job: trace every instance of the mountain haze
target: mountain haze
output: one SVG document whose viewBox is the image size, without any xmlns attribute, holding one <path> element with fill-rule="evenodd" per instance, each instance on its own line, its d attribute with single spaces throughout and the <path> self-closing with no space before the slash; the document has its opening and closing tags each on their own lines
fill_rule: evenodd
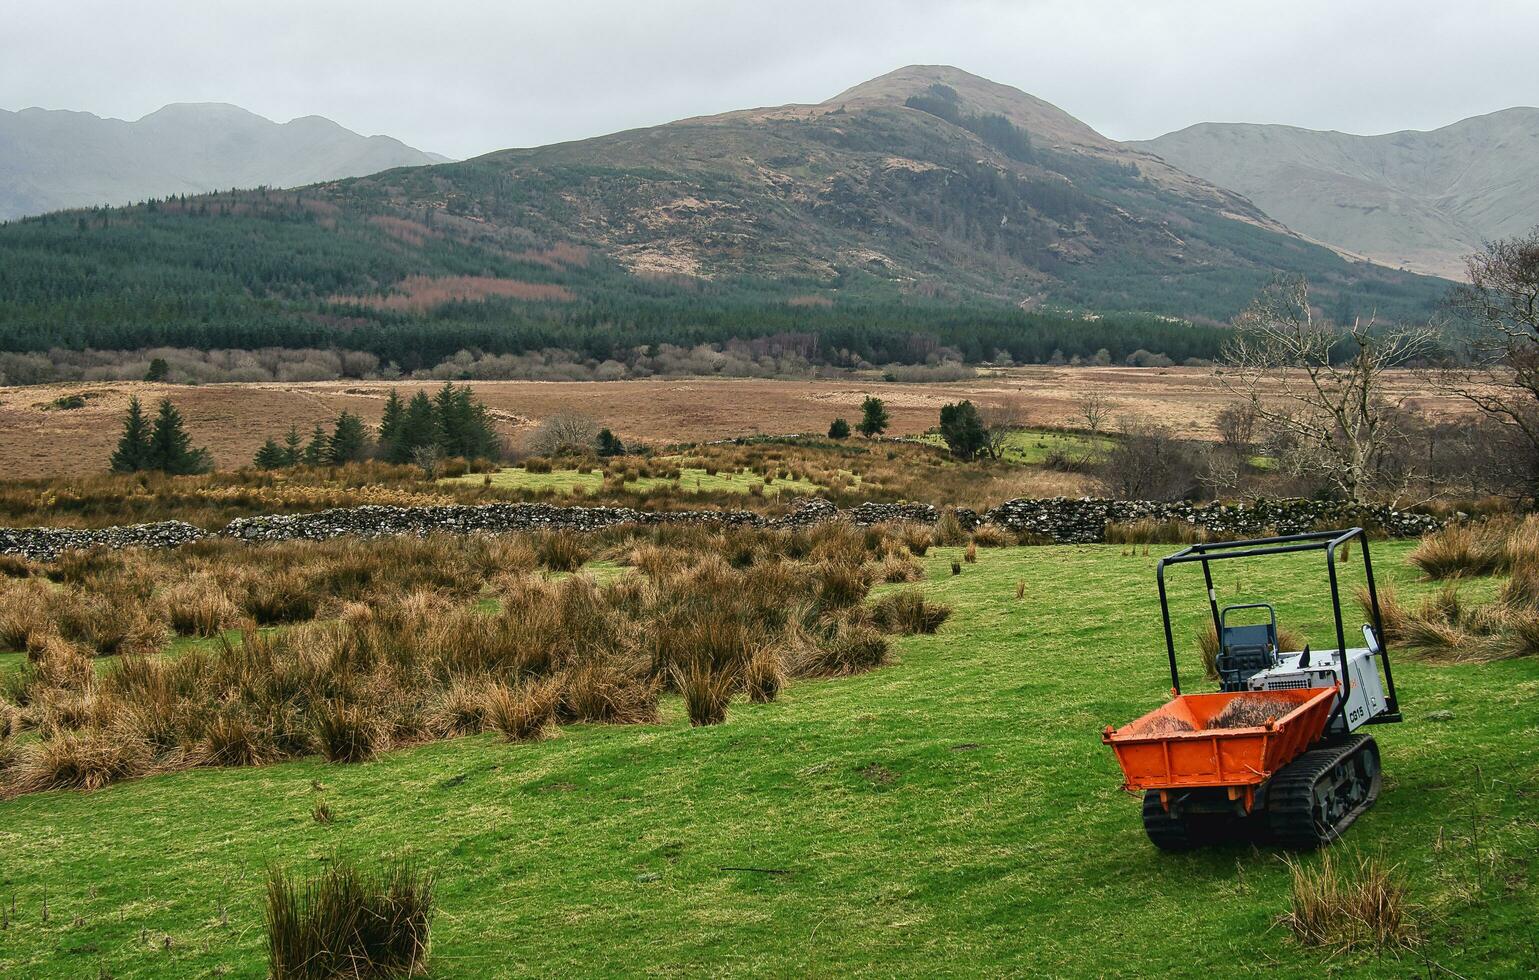
<svg viewBox="0 0 1539 980">
<path fill-rule="evenodd" d="M 215 103 L 173 103 L 134 122 L 99 117 L 90 113 L 31 108 L 16 112 L 0 110 L 0 220 L 64 209 L 100 205 L 124 205 L 151 198 L 240 187 L 289 187 L 372 173 L 389 168 L 445 162 L 447 158 L 419 151 L 387 136 L 364 137 L 320 116 L 306 116 L 281 124 L 232 105 Z"/>
<path fill-rule="evenodd" d="M 216 347 L 351 345 L 406 364 L 468 348 L 498 354 L 561 346 L 604 360 L 617 348 L 796 335 L 811 349 L 838 349 L 869 360 L 923 359 L 941 343 L 983 358 L 1005 349 L 1019 360 L 1084 347 L 1096 314 L 1147 313 L 1138 334 L 1096 341 L 1127 354 L 1142 346 L 1185 357 L 1213 355 L 1213 342 L 1170 326 L 1172 316 L 1226 321 L 1275 273 L 1305 273 L 1331 316 L 1423 317 L 1445 284 L 1343 257 L 1291 233 L 1244 197 L 1192 176 L 1145 151 L 1110 141 L 1063 111 L 1017 90 L 944 66 L 910 66 L 848 90 L 822 103 L 741 110 L 544 147 L 505 150 L 457 163 L 403 168 L 281 192 L 221 193 L 87 215 L 61 213 L 0 228 L 0 290 L 18 298 L 0 308 L 0 348 L 181 346 Z M 1028 323 L 1022 310 L 1059 318 Z"/>
<path fill-rule="evenodd" d="M 1463 258 L 1487 240 L 1521 234 L 1539 224 L 1539 108 L 1514 108 L 1467 119 L 1433 131 L 1406 131 L 1373 137 L 1272 125 L 1204 123 L 1148 141 L 1129 144 L 1162 157 L 1175 166 L 1246 196 L 1272 217 L 1306 236 L 1389 265 L 1458 279 L 1463 277 Z"/>
</svg>

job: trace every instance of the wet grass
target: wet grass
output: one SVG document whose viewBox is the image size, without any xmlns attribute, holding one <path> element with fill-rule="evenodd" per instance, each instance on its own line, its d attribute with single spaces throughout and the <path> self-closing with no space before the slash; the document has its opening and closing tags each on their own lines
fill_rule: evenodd
<svg viewBox="0 0 1539 980">
<path fill-rule="evenodd" d="M 725 724 L 692 728 L 679 698 L 665 698 L 659 723 L 624 727 L 573 724 L 548 741 L 509 744 L 493 733 L 431 744 L 346 767 L 311 759 L 262 768 L 189 771 L 117 785 L 96 793 L 48 792 L 0 803 L 1 901 L 16 908 L 0 938 L 0 974 L 33 977 L 263 977 L 266 964 L 262 919 L 266 868 L 313 875 L 339 855 L 368 866 L 403 857 L 436 874 L 432 976 L 675 974 L 910 974 L 1385 976 L 1438 973 L 1429 962 L 1466 977 L 1523 975 L 1539 964 L 1533 936 L 1539 868 L 1539 663 L 1529 660 L 1447 666 L 1401 659 L 1395 669 L 1408 722 L 1377 729 L 1387 773 L 1383 797 L 1352 829 L 1349 842 L 1401 870 L 1423 943 L 1411 951 L 1322 951 L 1302 945 L 1277 921 L 1289 908 L 1293 873 L 1277 852 L 1234 846 L 1174 857 L 1153 850 L 1097 732 L 1159 704 L 1168 689 L 1150 555 L 1118 546 L 987 549 L 953 578 L 959 548 L 931 548 L 926 582 L 879 587 L 876 593 L 917 588 L 954 611 L 936 633 L 897 640 L 895 663 L 859 677 L 790 683 L 774 704 L 733 704 Z M 1326 635 L 1318 563 L 1288 559 L 1226 567 L 1215 582 L 1222 600 L 1272 599 L 1284 624 L 1313 637 Z M 1181 567 L 1172 578 L 1179 636 L 1196 637 L 1203 612 L 1200 573 Z M 1377 566 L 1411 600 L 1436 590 L 1404 562 L 1409 543 L 1377 545 Z M 1195 642 L 1185 651 L 1187 684 L 1204 687 Z"/>
</svg>

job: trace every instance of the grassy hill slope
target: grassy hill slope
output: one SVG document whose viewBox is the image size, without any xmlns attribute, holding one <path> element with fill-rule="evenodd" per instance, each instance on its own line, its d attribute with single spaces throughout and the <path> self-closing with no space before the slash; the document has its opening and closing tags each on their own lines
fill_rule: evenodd
<svg viewBox="0 0 1539 980">
<path fill-rule="evenodd" d="M 6 902 L 17 910 L 0 936 L 0 973 L 40 977 L 263 976 L 262 872 L 274 863 L 308 873 L 339 853 L 366 862 L 408 855 L 438 872 L 439 912 L 432 935 L 434 976 L 681 974 L 1052 975 L 1401 976 L 1445 969 L 1464 976 L 1522 975 L 1539 964 L 1531 933 L 1539 903 L 1533 880 L 1539 830 L 1531 800 L 1539 788 L 1539 678 L 1531 661 L 1437 666 L 1402 659 L 1395 667 L 1408 722 L 1378 729 L 1386 767 L 1385 793 L 1336 853 L 1381 855 L 1408 884 L 1423 944 L 1413 952 L 1336 954 L 1300 948 L 1274 920 L 1288 905 L 1288 869 L 1276 852 L 1240 846 L 1170 857 L 1150 847 L 1098 729 L 1133 717 L 1165 697 L 1151 559 L 1101 547 L 987 550 L 957 578 L 946 573 L 956 548 L 931 552 L 927 592 L 956 609 L 938 635 L 903 640 L 896 664 L 856 678 L 796 684 L 773 706 L 735 705 L 725 726 L 691 730 L 674 703 L 656 727 L 571 727 L 549 743 L 509 746 L 484 736 L 439 743 L 353 767 L 304 762 L 259 769 L 194 771 L 117 786 L 95 794 L 51 793 L 0 803 Z M 1313 637 L 1324 634 L 1317 561 L 1282 561 L 1220 576 L 1219 588 L 1275 598 L 1281 620 Z M 1409 543 L 1376 544 L 1379 568 L 1409 599 L 1430 592 L 1401 561 Z M 1192 636 L 1202 611 L 1199 576 L 1177 573 L 1172 594 L 1186 595 L 1179 635 Z M 330 827 L 313 822 L 310 808 L 323 799 L 337 816 Z"/>
<path fill-rule="evenodd" d="M 820 105 L 749 110 L 535 149 L 503 151 L 462 163 L 404 169 L 287 192 L 249 192 L 170 200 L 134 209 L 53 215 L 0 227 L 0 291 L 13 299 L 0 312 L 0 348 L 313 345 L 332 343 L 388 355 L 471 347 L 503 353 L 563 345 L 603 356 L 613 347 L 803 333 L 837 348 L 916 360 L 896 339 L 916 334 L 946 345 L 986 330 L 991 344 L 1032 330 L 1020 308 L 1052 307 L 1227 319 L 1276 271 L 1308 274 L 1332 316 L 1423 317 L 1447 283 L 1356 263 L 1290 235 L 1244 200 L 1105 139 L 1044 102 L 953 69 L 914 68 L 885 77 Z M 1155 338 L 1157 321 L 1146 319 L 1134 327 Z"/>
</svg>

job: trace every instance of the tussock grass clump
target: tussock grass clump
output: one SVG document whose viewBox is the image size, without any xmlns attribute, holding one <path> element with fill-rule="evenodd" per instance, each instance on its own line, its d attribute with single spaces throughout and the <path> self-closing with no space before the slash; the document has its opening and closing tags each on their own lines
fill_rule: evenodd
<svg viewBox="0 0 1539 980">
<path fill-rule="evenodd" d="M 934 542 L 934 533 L 929 529 L 919 525 L 910 524 L 904 526 L 901 532 L 901 540 L 904 545 L 914 556 L 923 557 Z"/>
<path fill-rule="evenodd" d="M 873 620 L 876 626 L 886 632 L 909 635 L 934 633 L 950 615 L 951 608 L 943 604 L 927 602 L 922 592 L 914 588 L 888 593 L 875 603 L 872 610 Z"/>
<path fill-rule="evenodd" d="M 396 864 L 378 872 L 366 873 L 349 861 L 339 859 L 317 877 L 302 883 L 280 869 L 268 873 L 265 917 L 270 975 L 276 980 L 311 980 L 315 978 L 401 978 L 425 973 L 434 907 L 432 876 L 408 864 Z"/>
<path fill-rule="evenodd" d="M 1428 579 L 1436 580 L 1458 577 L 1491 575 L 1509 566 L 1504 537 L 1493 528 L 1466 524 L 1453 524 L 1431 534 L 1424 536 L 1408 557 L 1409 561 L 1421 570 Z"/>
<path fill-rule="evenodd" d="M 551 571 L 562 572 L 575 572 L 593 556 L 581 535 L 570 531 L 541 532 L 536 541 L 536 550 L 540 564 Z"/>
<path fill-rule="evenodd" d="M 362 707 L 338 701 L 331 701 L 319 706 L 314 713 L 314 735 L 321 752 L 328 761 L 352 763 L 365 761 L 373 757 L 383 745 L 382 733 L 377 720 Z"/>
<path fill-rule="evenodd" d="M 772 647 L 764 646 L 757 650 L 743 667 L 743 686 L 750 700 L 756 703 L 767 703 L 776 700 L 786 681 L 786 673 L 782 655 Z"/>
<path fill-rule="evenodd" d="M 1380 950 L 1411 946 L 1418 940 L 1411 921 L 1407 889 L 1394 867 L 1369 857 L 1340 855 L 1328 850 L 1321 853 L 1314 868 L 1302 859 L 1289 859 L 1291 882 L 1289 911 L 1280 918 L 1301 945 L 1345 951 L 1360 947 Z"/>
<path fill-rule="evenodd" d="M 555 723 L 653 723 L 662 689 L 686 681 L 763 701 L 776 698 L 789 677 L 856 673 L 884 663 L 888 647 L 881 629 L 930 629 L 940 621 L 937 609 L 917 598 L 863 604 L 874 576 L 914 562 L 898 528 L 858 529 L 839 524 L 794 531 L 689 527 L 617 528 L 585 537 L 582 548 L 628 560 L 637 572 L 601 584 L 590 575 L 548 576 L 532 571 L 539 545 L 537 537 L 313 542 L 276 546 L 202 542 L 174 553 L 127 553 L 48 568 L 73 581 L 41 587 L 87 594 L 95 587 L 143 596 L 142 604 L 189 633 L 209 632 L 229 621 L 223 593 L 241 610 L 238 636 L 221 629 L 214 645 L 170 657 L 135 653 L 96 673 L 89 647 L 48 628 L 26 627 L 29 663 L 0 677 L 0 700 L 16 706 L 17 754 L 101 757 L 56 776 L 18 778 L 15 764 L 0 774 L 0 794 L 63 783 L 91 786 L 138 773 L 198 766 L 247 766 L 316 753 L 336 762 L 361 761 L 389 748 L 492 729 L 515 741 L 540 737 Z M 300 586 L 322 620 L 283 597 Z M 257 630 L 257 620 L 293 617 L 300 620 Z"/>
<path fill-rule="evenodd" d="M 1132 545 L 1155 544 L 1190 544 L 1203 542 L 1208 537 L 1202 529 L 1186 522 L 1177 520 L 1157 521 L 1149 519 L 1125 523 L 1110 522 L 1105 526 L 1104 537 L 1105 543 Z"/>
<path fill-rule="evenodd" d="M 636 724 L 656 722 L 658 686 L 655 682 L 641 679 L 635 673 L 613 665 L 587 662 L 568 671 L 559 678 L 560 697 L 557 716 L 565 721 L 619 724 Z"/>
<path fill-rule="evenodd" d="M 1006 547 L 1014 543 L 1014 538 L 1005 530 L 995 525 L 987 524 L 975 528 L 971 536 L 971 544 L 981 547 Z"/>
<path fill-rule="evenodd" d="M 696 662 L 684 667 L 675 667 L 672 680 L 683 699 L 692 726 L 697 727 L 723 723 L 726 719 L 727 708 L 738 680 L 727 670 L 715 668 L 708 663 Z"/>
<path fill-rule="evenodd" d="M 241 609 L 227 591 L 210 576 L 204 575 L 171 586 L 158 598 L 162 613 L 173 631 L 181 636 L 214 637 L 227 630 L 240 628 L 246 621 Z"/>
<path fill-rule="evenodd" d="M 513 688 L 503 685 L 494 685 L 486 690 L 484 712 L 487 726 L 500 733 L 509 741 L 535 741 L 548 737 L 552 732 L 560 699 L 560 690 L 552 681 L 536 681 Z"/>
<path fill-rule="evenodd" d="M 149 772 L 152 761 L 141 742 L 120 738 L 105 730 L 60 732 L 47 739 L 25 743 L 19 747 L 7 774 L 12 789 L 18 793 L 54 789 L 94 789 Z"/>
<path fill-rule="evenodd" d="M 968 536 L 954 510 L 947 509 L 936 522 L 932 535 L 933 542 L 945 546 L 958 546 L 968 542 Z"/>
</svg>

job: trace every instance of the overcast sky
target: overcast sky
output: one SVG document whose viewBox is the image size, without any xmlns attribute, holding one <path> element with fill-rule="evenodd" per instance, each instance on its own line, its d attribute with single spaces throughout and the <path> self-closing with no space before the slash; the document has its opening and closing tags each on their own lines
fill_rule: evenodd
<svg viewBox="0 0 1539 980">
<path fill-rule="evenodd" d="M 1201 121 L 1270 122 L 1362 133 L 1434 128 L 1467 116 L 1539 101 L 1539 2 L 1484 0 L 1220 0 L 969 0 L 923 3 L 912 0 L 624 0 L 427 0 L 0 0 L 0 108 L 66 108 L 133 120 L 173 101 L 229 101 L 279 121 L 319 113 L 365 134 L 386 133 L 421 148 L 463 157 L 504 147 L 537 145 L 742 107 L 820 101 L 860 81 L 912 62 L 952 64 L 1046 98 L 1114 139 L 1148 138 Z"/>
</svg>

